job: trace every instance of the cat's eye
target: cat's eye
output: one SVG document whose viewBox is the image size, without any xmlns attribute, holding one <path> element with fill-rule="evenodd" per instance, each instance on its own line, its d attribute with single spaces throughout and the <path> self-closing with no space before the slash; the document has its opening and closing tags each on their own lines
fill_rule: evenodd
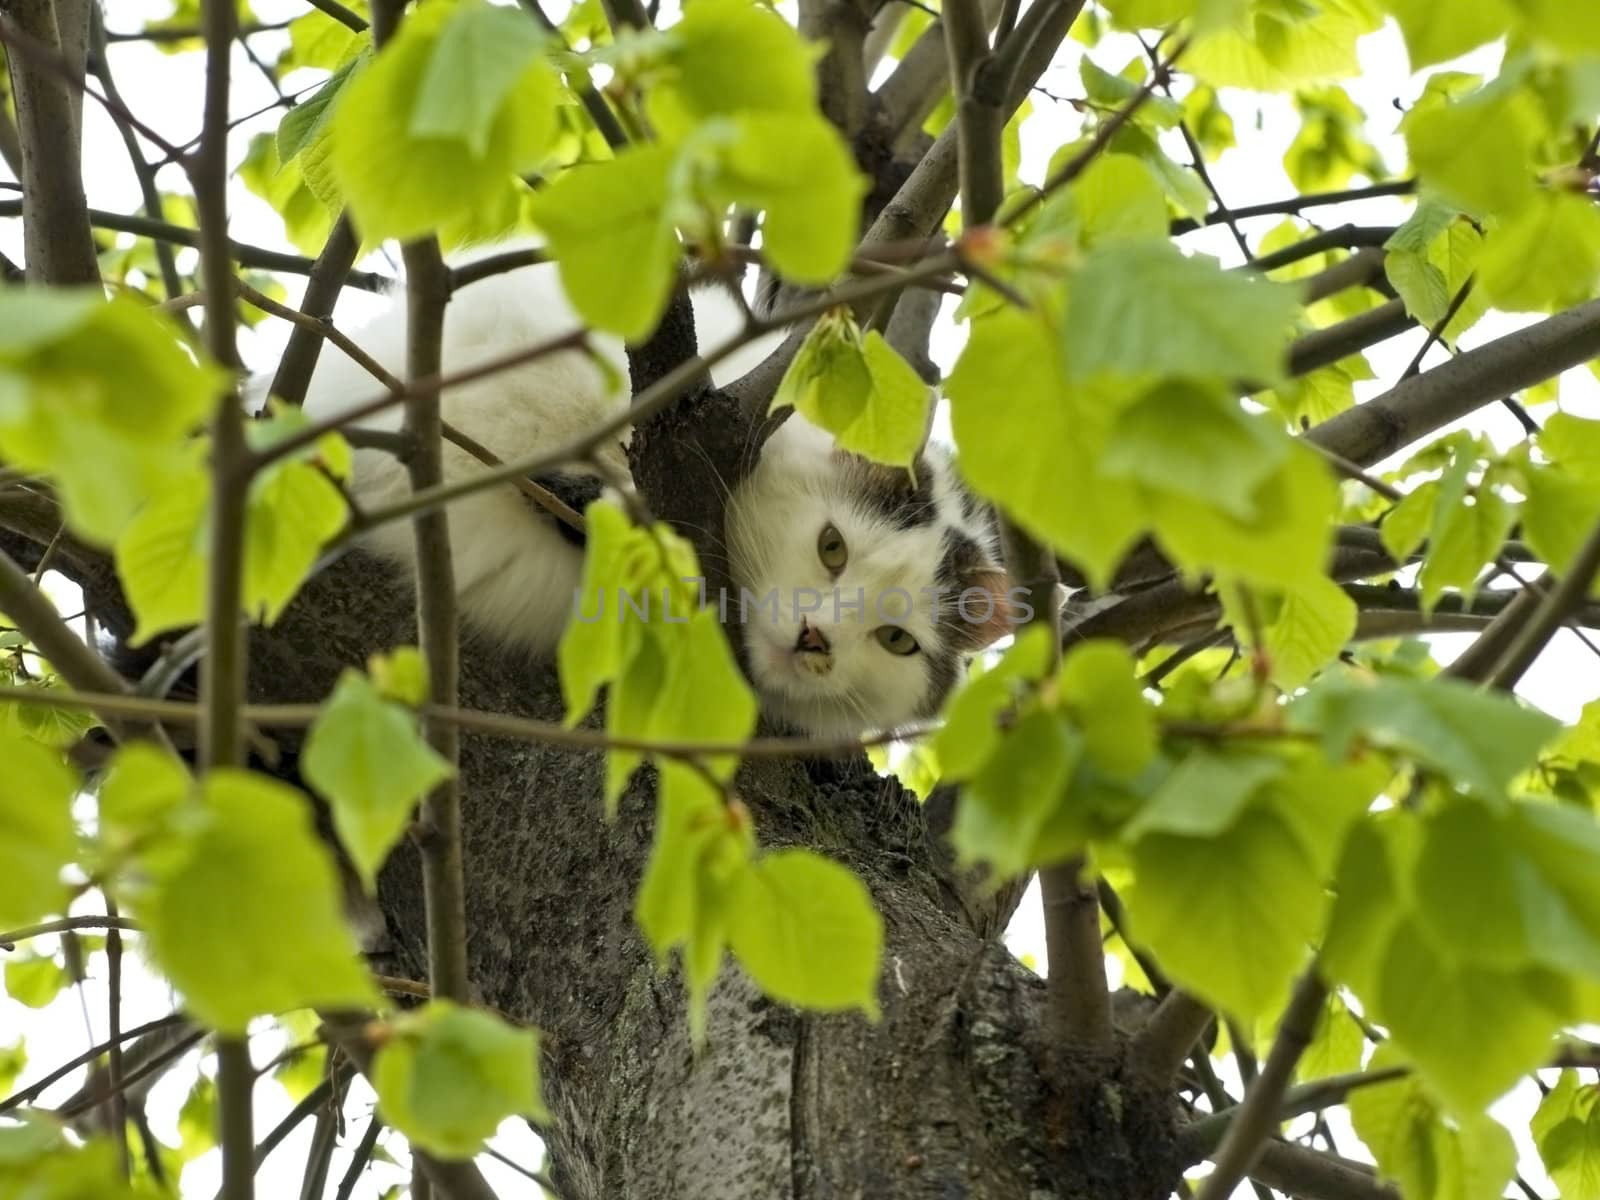
<svg viewBox="0 0 1600 1200">
<path fill-rule="evenodd" d="M 895 625 L 884 625 L 874 629 L 874 636 L 885 649 L 898 656 L 909 656 L 919 651 L 920 647 L 916 639 L 904 627 Z"/>
<path fill-rule="evenodd" d="M 845 540 L 838 530 L 830 523 L 824 526 L 818 537 L 817 550 L 822 563 L 830 572 L 837 573 L 843 569 L 848 559 L 848 550 Z"/>
</svg>

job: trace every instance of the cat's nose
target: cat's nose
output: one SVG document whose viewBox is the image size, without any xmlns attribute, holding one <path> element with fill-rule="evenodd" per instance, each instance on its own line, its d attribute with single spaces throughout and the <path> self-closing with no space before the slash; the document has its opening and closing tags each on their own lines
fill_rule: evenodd
<svg viewBox="0 0 1600 1200">
<path fill-rule="evenodd" d="M 830 644 L 820 628 L 812 626 L 802 618 L 799 636 L 795 647 L 796 651 L 823 654 L 827 654 L 830 650 Z"/>
</svg>

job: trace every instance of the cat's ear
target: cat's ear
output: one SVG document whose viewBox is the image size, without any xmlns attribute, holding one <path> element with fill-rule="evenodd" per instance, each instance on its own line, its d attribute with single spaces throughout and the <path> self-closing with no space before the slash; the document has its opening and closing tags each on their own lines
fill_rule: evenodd
<svg viewBox="0 0 1600 1200">
<path fill-rule="evenodd" d="M 1013 631 L 1014 611 L 1010 601 L 1009 577 L 1002 568 L 992 567 L 975 571 L 966 576 L 957 607 L 956 638 L 967 653 L 982 650 Z"/>
</svg>

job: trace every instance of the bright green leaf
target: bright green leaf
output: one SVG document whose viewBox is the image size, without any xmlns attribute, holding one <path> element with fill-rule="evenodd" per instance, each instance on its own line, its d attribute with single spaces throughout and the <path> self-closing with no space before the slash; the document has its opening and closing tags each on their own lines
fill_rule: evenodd
<svg viewBox="0 0 1600 1200">
<path fill-rule="evenodd" d="M 560 264 L 562 284 L 579 315 L 592 326 L 637 341 L 651 333 L 665 308 L 674 282 L 679 246 L 668 208 L 668 176 L 672 160 L 671 151 L 658 145 L 633 148 L 609 161 L 585 165 L 565 171 L 530 201 L 532 213 Z"/>
<path fill-rule="evenodd" d="M 1105 245 L 1090 253 L 1073 278 L 1062 328 L 1065 359 L 1072 376 L 1082 379 L 1100 370 L 1166 373 L 1229 382 L 1240 379 L 1270 382 L 1285 374 L 1288 339 L 1300 305 L 1295 289 L 1247 274 L 1225 271 L 1212 259 L 1186 256 L 1168 242 L 1130 241 Z"/>
<path fill-rule="evenodd" d="M 241 1034 L 253 1016 L 312 1006 L 365 1007 L 374 1003 L 373 990 L 341 913 L 339 888 L 332 862 L 315 835 L 309 799 L 281 783 L 236 769 L 214 769 L 202 783 L 203 798 L 177 840 L 153 851 L 146 864 L 150 883 L 128 899 L 152 958 L 183 995 L 188 1009 L 219 1032 Z M 225 906 L 215 902 L 223 894 L 231 899 Z"/>
<path fill-rule="evenodd" d="M 883 936 L 882 922 L 863 883 L 847 869 L 810 851 L 796 849 L 773 852 L 756 859 L 734 884 L 727 926 L 729 945 L 742 967 L 769 996 L 805 1008 L 824 1011 L 858 1008 L 874 1018 L 878 1012 L 876 989 L 880 972 Z"/>
<path fill-rule="evenodd" d="M 342 87 L 329 121 L 331 163 L 361 234 L 369 240 L 417 237 L 467 217 L 512 176 L 539 166 L 557 134 L 558 83 L 552 69 L 536 57 L 508 86 L 504 80 L 508 61 L 493 50 L 490 69 L 470 57 L 486 46 L 481 27 L 456 34 L 451 27 L 504 21 L 480 0 L 453 5 L 424 6 L 411 13 L 393 40 Z M 455 63 L 469 65 L 468 75 L 450 76 L 451 93 L 442 100 L 423 93 L 436 71 L 453 71 Z M 482 90 L 463 86 L 464 79 L 482 70 L 489 84 Z M 424 129 L 447 129 L 449 134 L 419 133 L 414 125 L 420 110 Z M 467 111 L 454 111 L 449 100 L 472 98 Z M 496 96 L 500 103 L 486 114 L 483 105 Z"/>
<path fill-rule="evenodd" d="M 346 671 L 312 727 L 300 762 L 306 779 L 329 804 L 337 834 L 366 886 L 373 887 L 378 869 L 405 830 L 415 805 L 451 773 L 450 765 L 422 739 L 413 713 L 383 698 L 367 677 L 355 671 Z"/>
<path fill-rule="evenodd" d="M 828 315 L 814 326 L 790 365 L 772 401 L 772 408 L 792 407 L 817 426 L 833 434 L 838 446 L 878 462 L 910 468 L 924 441 L 932 396 L 926 384 L 874 329 L 863 334 L 848 316 Z"/>
<path fill-rule="evenodd" d="M 59 753 L 31 740 L 10 737 L 0 740 L 0 760 L 6 764 L 0 775 L 0 928 L 24 926 L 64 909 L 69 894 L 60 874 L 76 853 L 76 833 L 70 807 L 79 782 Z"/>
<path fill-rule="evenodd" d="M 443 1159 L 470 1159 L 506 1118 L 520 1115 L 539 1120 L 549 1120 L 540 1096 L 538 1035 L 531 1029 L 516 1029 L 492 1014 L 436 999 L 420 1009 L 397 1018 L 374 1060 L 372 1078 L 382 1118 L 416 1146 Z"/>
</svg>

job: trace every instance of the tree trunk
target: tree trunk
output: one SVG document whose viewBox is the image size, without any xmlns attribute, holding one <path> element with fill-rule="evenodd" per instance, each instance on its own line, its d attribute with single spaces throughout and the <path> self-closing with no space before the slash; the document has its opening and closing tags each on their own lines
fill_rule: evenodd
<svg viewBox="0 0 1600 1200">
<path fill-rule="evenodd" d="M 747 763 L 737 782 L 764 844 L 810 846 L 846 864 L 867 882 L 887 924 L 880 1020 L 802 1014 L 766 999 L 730 964 L 710 994 L 707 1045 L 691 1050 L 683 987 L 675 971 L 659 971 L 632 918 L 632 902 L 650 845 L 655 777 L 647 769 L 634 780 L 613 823 L 601 816 L 601 759 L 539 744 L 467 735 L 462 756 L 470 972 L 480 1000 L 544 1031 L 554 1177 L 567 1200 L 601 1197 L 962 1197 L 1160 1200 L 1177 1180 L 1171 1098 L 1122 1076 L 1120 1062 L 1057 1062 L 1041 1037 L 1042 982 L 1004 951 L 995 928 L 1009 908 L 954 872 L 929 822 L 938 815 L 864 761 Z M 252 700 L 316 701 L 345 666 L 414 637 L 410 589 L 384 565 L 354 553 L 318 575 L 277 627 L 253 637 Z M 464 705 L 548 719 L 561 717 L 560 692 L 552 669 L 497 647 L 469 644 L 462 677 Z M 400 968 L 422 974 L 425 926 L 418 856 L 405 844 L 381 874 L 379 898 Z"/>
</svg>

